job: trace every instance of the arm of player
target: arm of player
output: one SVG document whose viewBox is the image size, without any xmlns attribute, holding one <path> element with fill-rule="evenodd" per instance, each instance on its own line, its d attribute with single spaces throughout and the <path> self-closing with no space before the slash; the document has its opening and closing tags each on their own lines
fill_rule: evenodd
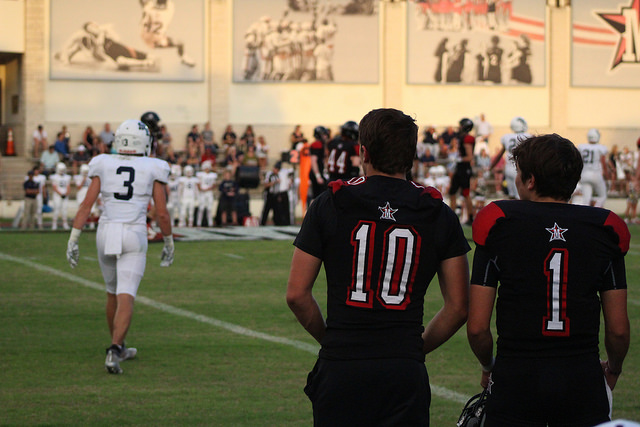
<svg viewBox="0 0 640 427">
<path fill-rule="evenodd" d="M 607 361 L 602 362 L 606 380 L 612 391 L 622 370 L 623 362 L 629 348 L 630 340 L 630 325 L 627 310 L 627 289 L 616 289 L 603 292 L 601 294 L 605 334 L 604 341 L 608 359 Z"/>
<path fill-rule="evenodd" d="M 493 367 L 493 337 L 491 332 L 490 325 L 496 293 L 496 288 L 488 286 L 484 286 L 472 284 L 469 291 L 469 314 L 467 322 L 467 335 L 470 346 L 483 368 L 482 372 L 481 385 L 486 388 L 488 385 L 490 373 Z"/>
<path fill-rule="evenodd" d="M 167 195 L 166 188 L 166 184 L 158 181 L 154 181 L 153 190 L 153 198 L 156 211 L 156 221 L 159 226 L 163 236 L 164 242 L 164 246 L 161 257 L 161 266 L 168 267 L 173 263 L 174 257 L 174 244 L 173 240 L 171 218 L 166 205 Z"/>
<path fill-rule="evenodd" d="M 449 339 L 465 322 L 467 318 L 469 275 L 469 268 L 466 254 L 443 260 L 437 275 L 444 302 L 443 306 L 427 325 L 422 335 L 423 341 L 423 350 L 426 355 L 434 350 Z"/>
<path fill-rule="evenodd" d="M 505 149 L 503 145 L 502 148 L 499 154 L 497 155 L 496 155 L 489 168 L 489 170 L 493 170 L 495 167 L 500 161 L 506 150 Z"/>
<path fill-rule="evenodd" d="M 100 192 L 100 178 L 96 176 L 97 177 L 93 177 L 84 199 L 80 205 L 73 221 L 70 237 L 68 243 L 66 256 L 71 268 L 75 268 L 77 266 L 79 259 L 79 251 L 78 240 L 82 230 L 91 212 L 91 208 L 96 201 Z"/>
<path fill-rule="evenodd" d="M 319 344 L 326 333 L 326 324 L 319 306 L 312 293 L 312 289 L 321 265 L 320 259 L 296 248 L 293 254 L 290 273 L 288 281 L 286 297 L 287 304 L 296 317 L 298 321 L 313 337 Z"/>
</svg>

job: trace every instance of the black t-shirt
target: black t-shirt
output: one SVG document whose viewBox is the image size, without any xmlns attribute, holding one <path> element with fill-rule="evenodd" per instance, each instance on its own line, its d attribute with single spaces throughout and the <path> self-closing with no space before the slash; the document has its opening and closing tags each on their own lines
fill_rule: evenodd
<svg viewBox="0 0 640 427">
<path fill-rule="evenodd" d="M 327 169 L 329 173 L 329 177 L 330 181 L 341 179 L 342 180 L 347 180 L 358 175 L 355 171 L 356 167 L 353 166 L 351 158 L 358 155 L 359 151 L 357 146 L 357 142 L 338 136 L 329 142 L 328 149 Z"/>
<path fill-rule="evenodd" d="M 624 256 L 628 250 L 630 236 L 627 226 L 616 214 L 604 209 L 561 203 L 541 203 L 526 201 L 499 201 L 490 204 L 478 213 L 473 224 L 473 236 L 476 246 L 471 284 L 498 287 L 497 312 L 498 354 L 522 357 L 548 357 L 567 356 L 598 352 L 600 315 L 599 293 L 614 289 L 627 289 Z"/>
<path fill-rule="evenodd" d="M 310 149 L 310 156 L 317 156 L 317 163 L 320 174 L 322 174 L 324 167 L 324 160 L 325 154 L 324 145 L 322 141 L 316 140 L 311 144 Z M 310 173 L 313 177 L 315 175 L 312 169 Z"/>
<path fill-rule="evenodd" d="M 426 188 L 409 181 L 380 176 L 354 178 L 350 182 L 338 181 L 330 183 L 331 190 L 319 195 L 310 206 L 294 245 L 305 252 L 323 260 L 328 285 L 327 314 L 327 333 L 321 344 L 320 357 L 331 359 L 409 358 L 424 361 L 422 334 L 425 291 L 443 260 L 465 254 L 470 248 L 462 231 L 458 218 L 442 200 L 441 194 L 431 187 Z"/>
</svg>

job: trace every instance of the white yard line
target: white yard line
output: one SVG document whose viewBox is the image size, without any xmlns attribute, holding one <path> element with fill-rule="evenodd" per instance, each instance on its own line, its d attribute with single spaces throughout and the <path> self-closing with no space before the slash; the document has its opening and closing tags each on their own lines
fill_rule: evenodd
<svg viewBox="0 0 640 427">
<path fill-rule="evenodd" d="M 237 334 L 285 345 L 317 355 L 320 346 L 290 339 L 271 335 L 256 331 L 234 324 L 213 318 L 159 302 L 143 296 L 137 296 L 135 302 L 155 308 L 161 311 L 190 319 L 224 329 Z M 32 261 L 0 252 L 0 260 L 5 260 L 21 264 L 40 271 L 57 276 L 92 289 L 105 292 L 104 284 L 91 281 L 70 273 L 58 270 L 48 266 Z M 464 404 L 471 397 L 437 385 L 431 384 L 431 390 L 433 394 L 444 399 Z M 629 301 L 639 306 L 640 301 Z"/>
</svg>

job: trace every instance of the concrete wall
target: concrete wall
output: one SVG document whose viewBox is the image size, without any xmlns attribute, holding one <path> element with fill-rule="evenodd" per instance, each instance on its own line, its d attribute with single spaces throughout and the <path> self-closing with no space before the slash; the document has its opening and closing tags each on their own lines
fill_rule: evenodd
<svg viewBox="0 0 640 427">
<path fill-rule="evenodd" d="M 52 81 L 48 79 L 49 42 L 48 38 L 49 0 L 29 0 L 25 5 L 25 52 L 20 82 L 24 109 L 18 117 L 6 117 L 7 122 L 17 120 L 24 125 L 15 136 L 28 141 L 20 148 L 25 154 L 30 146 L 30 133 L 42 122 L 52 139 L 63 123 L 69 127 L 74 143 L 79 141 L 86 126 L 91 124 L 97 132 L 107 120 L 114 127 L 125 119 L 135 117 L 148 110 L 156 110 L 172 134 L 179 149 L 191 125 L 210 121 L 218 139 L 228 123 L 241 135 L 246 124 L 252 124 L 258 135 L 264 135 L 271 147 L 272 158 L 289 146 L 289 135 L 296 124 L 301 124 L 305 134 L 311 136 L 313 127 L 320 123 L 334 129 L 347 120 L 358 120 L 372 108 L 395 107 L 415 116 L 420 126 L 434 125 L 438 128 L 457 123 L 462 116 L 474 117 L 483 112 L 496 129 L 492 144 L 497 145 L 500 133 L 507 132 L 510 119 L 515 115 L 526 117 L 533 132 L 557 132 L 579 143 L 583 141 L 589 127 L 600 127 L 603 144 L 633 147 L 640 134 L 640 124 L 634 100 L 640 95 L 640 90 L 571 88 L 570 83 L 570 8 L 548 8 L 547 83 L 545 87 L 519 88 L 424 86 L 406 84 L 406 2 L 379 2 L 381 40 L 380 83 L 368 85 L 317 84 L 232 84 L 232 0 L 207 0 L 207 70 L 204 82 L 150 82 Z"/>
</svg>

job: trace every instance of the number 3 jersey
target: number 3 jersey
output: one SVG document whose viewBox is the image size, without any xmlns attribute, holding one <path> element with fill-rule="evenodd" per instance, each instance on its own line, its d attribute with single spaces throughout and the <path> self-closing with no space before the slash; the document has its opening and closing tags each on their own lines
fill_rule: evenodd
<svg viewBox="0 0 640 427">
<path fill-rule="evenodd" d="M 381 176 L 331 182 L 329 190 L 321 194 L 310 206 L 294 244 L 298 249 L 323 260 L 327 282 L 327 329 L 320 353 L 321 358 L 336 359 L 409 358 L 424 361 L 422 333 L 425 292 L 443 260 L 465 254 L 470 250 L 457 217 L 443 201 L 439 192 L 408 181 Z"/>
<path fill-rule="evenodd" d="M 497 287 L 499 281 L 496 316 L 498 354 L 505 356 L 532 357 L 557 357 L 598 352 L 600 316 L 599 293 L 615 289 L 627 289 L 624 258 L 629 246 L 630 236 L 627 226 L 616 214 L 604 209 L 561 203 L 546 203 L 526 201 L 498 201 L 492 203 L 479 212 L 473 224 L 473 238 L 476 245 L 471 283 L 475 285 Z"/>
<path fill-rule="evenodd" d="M 152 196 L 154 181 L 158 181 L 167 184 L 170 170 L 167 162 L 156 158 L 105 154 L 101 154 L 93 158 L 89 164 L 89 177 L 100 177 L 102 199 L 104 203 L 104 211 L 100 217 L 99 223 L 112 223 L 145 224 L 148 204 Z"/>
</svg>

